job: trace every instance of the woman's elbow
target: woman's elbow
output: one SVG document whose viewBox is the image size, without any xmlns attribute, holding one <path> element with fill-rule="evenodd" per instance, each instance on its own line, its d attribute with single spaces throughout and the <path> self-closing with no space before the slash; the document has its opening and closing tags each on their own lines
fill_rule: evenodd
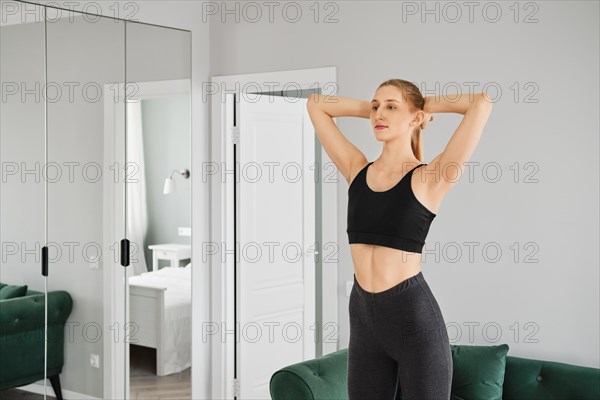
<svg viewBox="0 0 600 400">
<path fill-rule="evenodd" d="M 307 98 L 307 108 L 309 108 L 317 104 L 317 98 L 318 94 L 316 93 L 310 93 Z"/>
<path fill-rule="evenodd" d="M 491 98 L 485 92 L 481 92 L 479 98 L 479 102 L 483 103 L 483 104 L 487 105 L 491 108 L 493 106 L 493 102 Z"/>
</svg>

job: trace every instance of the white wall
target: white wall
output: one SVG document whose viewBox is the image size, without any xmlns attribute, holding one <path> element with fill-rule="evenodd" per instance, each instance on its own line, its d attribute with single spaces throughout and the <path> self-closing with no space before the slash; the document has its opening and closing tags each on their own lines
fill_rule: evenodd
<svg viewBox="0 0 600 400">
<path fill-rule="evenodd" d="M 426 95 L 469 91 L 469 84 L 480 92 L 486 84 L 497 103 L 471 162 L 478 163 L 472 177 L 465 176 L 446 198 L 430 231 L 422 264 L 423 272 L 443 310 L 452 344 L 508 343 L 511 355 L 552 360 L 599 367 L 598 174 L 598 2 L 535 2 L 536 8 L 520 6 L 516 24 L 513 3 L 495 2 L 503 14 L 498 22 L 491 22 L 496 15 L 491 8 L 482 16 L 483 3 L 478 3 L 470 23 L 467 8 L 458 3 L 463 18 L 452 24 L 453 11 L 440 2 L 426 3 L 428 9 L 440 12 L 423 16 L 403 12 L 403 6 L 412 5 L 421 11 L 422 2 L 349 1 L 318 4 L 320 13 L 315 23 L 314 2 L 299 2 L 303 16 L 296 23 L 290 20 L 296 15 L 290 7 L 287 22 L 282 16 L 283 3 L 277 3 L 271 22 L 266 5 L 257 21 L 255 10 L 240 3 L 230 3 L 227 9 L 240 11 L 225 15 L 221 11 L 210 19 L 210 75 L 223 75 L 337 66 L 339 95 L 371 100 L 377 85 L 390 77 L 414 81 Z M 353 268 L 346 237 L 347 183 L 339 174 L 339 200 L 340 275 L 339 288 L 340 349 L 348 346 L 348 299 L 345 295 L 345 282 L 352 279 Z M 442 151 L 461 120 L 460 115 L 440 114 L 424 133 L 425 163 Z M 378 157 L 382 145 L 374 139 L 368 120 L 341 118 L 340 129 L 371 161 Z M 469 242 L 476 243 L 472 260 L 469 256 Z M 503 251 L 499 260 L 493 260 L 496 248 Z M 496 167 L 503 174 L 495 181 Z M 528 16 L 539 22 L 524 23 Z M 487 337 L 481 330 L 487 324 Z M 496 328 L 501 329 L 495 342 Z M 469 326 L 474 328 L 470 339 Z"/>
</svg>

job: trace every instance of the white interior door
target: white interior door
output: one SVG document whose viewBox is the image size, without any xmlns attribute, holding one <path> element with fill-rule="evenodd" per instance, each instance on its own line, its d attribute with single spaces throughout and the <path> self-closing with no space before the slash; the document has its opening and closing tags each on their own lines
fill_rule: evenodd
<svg viewBox="0 0 600 400">
<path fill-rule="evenodd" d="M 238 125 L 239 129 L 237 196 L 236 272 L 237 288 L 237 375 L 240 399 L 269 399 L 269 380 L 275 371 L 287 365 L 315 357 L 315 215 L 315 169 L 315 151 L 314 132 L 306 108 L 306 99 L 259 95 L 252 99 L 240 96 Z"/>
</svg>

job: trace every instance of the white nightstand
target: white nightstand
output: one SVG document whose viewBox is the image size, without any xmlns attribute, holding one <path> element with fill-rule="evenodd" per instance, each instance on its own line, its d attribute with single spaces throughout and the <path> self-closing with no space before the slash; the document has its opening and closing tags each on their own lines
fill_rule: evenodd
<svg viewBox="0 0 600 400">
<path fill-rule="evenodd" d="M 171 267 L 178 267 L 181 260 L 191 259 L 191 245 L 185 244 L 159 244 L 155 245 L 149 245 L 148 247 L 153 253 L 152 270 L 154 271 L 158 270 L 158 260 L 170 260 L 171 264 Z"/>
</svg>

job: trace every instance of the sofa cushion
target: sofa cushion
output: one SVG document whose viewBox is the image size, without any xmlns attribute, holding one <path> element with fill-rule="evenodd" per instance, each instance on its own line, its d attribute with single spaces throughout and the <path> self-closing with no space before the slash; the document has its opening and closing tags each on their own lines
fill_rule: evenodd
<svg viewBox="0 0 600 400">
<path fill-rule="evenodd" d="M 461 345 L 451 345 L 453 361 L 453 368 L 452 391 L 451 400 L 457 400 L 481 398 L 479 399 L 501 400 L 505 371 L 506 361 L 506 357 L 509 347 L 506 343 L 501 345 L 491 346 Z"/>
<path fill-rule="evenodd" d="M 5 285 L 0 288 L 0 300 L 5 300 L 18 297 L 22 297 L 26 294 L 28 286 L 26 285 L 19 286 L 17 285 Z"/>
</svg>

